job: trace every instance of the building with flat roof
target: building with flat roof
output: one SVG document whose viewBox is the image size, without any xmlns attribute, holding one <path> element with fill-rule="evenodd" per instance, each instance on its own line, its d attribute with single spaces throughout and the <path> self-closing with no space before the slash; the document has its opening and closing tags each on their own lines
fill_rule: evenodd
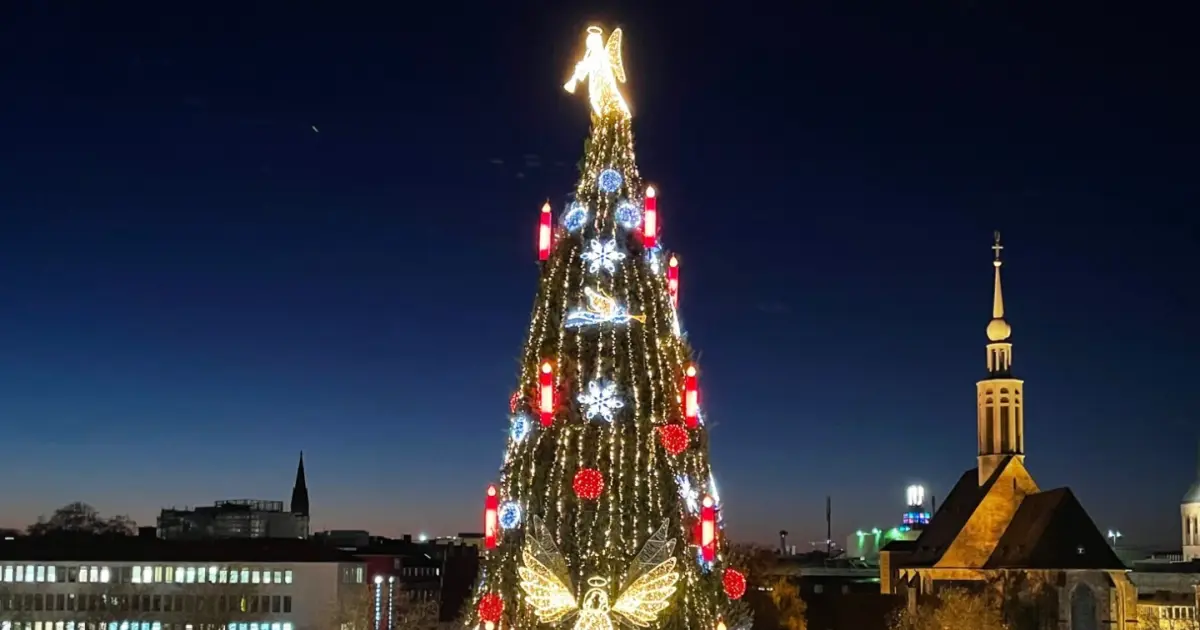
<svg viewBox="0 0 1200 630">
<path fill-rule="evenodd" d="M 245 539 L 181 541 L 115 536 L 46 536 L 0 540 L 0 630 L 291 630 L 329 625 L 342 600 L 365 589 L 365 563 L 348 553 L 302 540 L 265 540 Z"/>
<path fill-rule="evenodd" d="M 174 540 L 216 538 L 308 538 L 310 524 L 309 501 L 304 468 L 303 454 L 301 452 L 292 493 L 290 509 L 285 510 L 284 501 L 241 499 L 217 501 L 214 505 L 180 509 L 168 508 L 161 511 L 157 523 L 157 534 L 159 538 Z"/>
</svg>

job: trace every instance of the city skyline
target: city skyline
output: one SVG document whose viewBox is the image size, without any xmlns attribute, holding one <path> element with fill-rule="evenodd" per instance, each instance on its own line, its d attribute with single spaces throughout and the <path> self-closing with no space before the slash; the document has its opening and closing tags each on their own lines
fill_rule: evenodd
<svg viewBox="0 0 1200 630">
<path fill-rule="evenodd" d="M 1014 370 L 1028 384 L 1027 464 L 1045 488 L 1070 485 L 1101 529 L 1119 528 L 1129 543 L 1178 544 L 1179 501 L 1196 476 L 1195 396 L 1185 380 L 1197 345 L 1187 334 L 1197 298 L 1189 291 L 1188 184 L 1178 135 L 1189 119 L 1163 76 L 1067 54 L 1099 35 L 1068 30 L 1013 42 L 1006 36 L 1029 15 L 927 9 L 881 24 L 817 9 L 797 9 L 717 50 L 691 34 L 721 28 L 712 18 L 670 16 L 643 8 L 598 17 L 481 7 L 463 19 L 494 59 L 457 46 L 434 59 L 422 54 L 467 25 L 449 20 L 405 40 L 382 30 L 312 42 L 303 37 L 320 23 L 350 31 L 403 16 L 293 13 L 280 20 L 224 15 L 254 34 L 218 41 L 205 34 L 200 16 L 105 13 L 94 24 L 168 25 L 124 43 L 79 36 L 78 17 L 43 11 L 15 39 L 25 63 L 0 71 L 12 83 L 0 201 L 16 215 L 0 236 L 0 414 L 12 427 L 0 476 L 32 479 L 5 496 L 3 527 L 20 527 L 73 500 L 150 525 L 159 508 L 234 498 L 287 499 L 299 451 L 305 452 L 313 530 L 354 528 L 387 535 L 478 531 L 484 491 L 502 461 L 508 400 L 536 283 L 534 227 L 544 199 L 561 211 L 587 131 L 586 115 L 560 89 L 588 17 L 626 27 L 635 140 L 643 175 L 660 187 L 664 240 L 681 252 L 680 316 L 704 368 L 703 392 L 731 538 L 772 543 L 783 528 L 801 545 L 824 535 L 824 496 L 833 496 L 834 535 L 899 521 L 911 482 L 941 498 L 975 458 L 974 383 L 982 377 L 991 300 L 991 231 L 1004 233 L 1006 307 L 1014 332 Z M 1128 40 L 1127 67 L 1147 68 L 1157 47 Z M 904 30 L 939 36 L 937 53 L 906 43 Z M 760 20 L 734 16 L 728 30 Z"/>
</svg>

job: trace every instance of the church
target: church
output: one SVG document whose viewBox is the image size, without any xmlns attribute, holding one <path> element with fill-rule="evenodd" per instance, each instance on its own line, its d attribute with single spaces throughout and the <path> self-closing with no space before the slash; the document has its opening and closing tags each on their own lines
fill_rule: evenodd
<svg viewBox="0 0 1200 630">
<path fill-rule="evenodd" d="M 1005 617 L 1014 628 L 1052 628 L 1056 630 L 1131 630 L 1137 627 L 1137 594 L 1127 570 L 1070 489 L 1040 490 L 1025 464 L 1024 382 L 1013 374 L 1012 328 L 1006 320 L 1001 282 L 1001 246 L 998 232 L 994 246 L 993 311 L 987 329 L 986 378 L 977 383 L 977 466 L 964 472 L 918 539 L 891 543 L 880 553 L 881 592 L 906 596 L 910 606 L 948 586 L 980 591 L 991 589 L 1002 598 Z"/>
</svg>

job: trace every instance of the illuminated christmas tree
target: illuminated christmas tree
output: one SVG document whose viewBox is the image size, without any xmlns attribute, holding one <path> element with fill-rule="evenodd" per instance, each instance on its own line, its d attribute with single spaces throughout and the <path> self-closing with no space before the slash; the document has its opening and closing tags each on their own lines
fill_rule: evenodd
<svg viewBox="0 0 1200 630">
<path fill-rule="evenodd" d="M 635 161 L 630 110 L 619 88 L 625 80 L 619 28 L 605 42 L 601 29 L 588 28 L 586 50 L 565 87 L 569 93 L 586 80 L 593 122 L 574 199 L 556 217 L 548 203 L 542 209 L 539 233 L 540 283 L 524 350 L 518 388 L 510 400 L 510 434 L 498 483 L 488 487 L 485 502 L 486 551 L 470 626 L 506 629 L 609 630 L 615 626 L 715 630 L 744 622 L 744 575 L 723 563 L 720 500 L 708 459 L 708 437 L 699 405 L 698 370 L 678 320 L 679 263 L 658 243 L 659 221 L 655 190 L 641 179 Z"/>
</svg>

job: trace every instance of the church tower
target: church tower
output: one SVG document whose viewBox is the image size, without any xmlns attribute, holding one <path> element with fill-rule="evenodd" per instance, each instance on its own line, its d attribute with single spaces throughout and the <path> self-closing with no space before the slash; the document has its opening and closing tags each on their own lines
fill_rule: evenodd
<svg viewBox="0 0 1200 630">
<path fill-rule="evenodd" d="M 1023 381 L 1012 377 L 1012 357 L 1011 328 L 1005 319 L 1001 280 L 1002 267 L 1000 234 L 996 231 L 994 246 L 994 284 L 992 318 L 987 327 L 987 363 L 988 377 L 977 384 L 978 481 L 982 487 L 999 467 L 1010 455 L 1023 461 L 1025 452 L 1024 446 Z"/>
<path fill-rule="evenodd" d="M 1191 486 L 1181 502 L 1182 536 L 1182 554 L 1185 562 L 1200 558 L 1200 470 L 1198 470 L 1196 480 Z M 1200 467 L 1200 460 L 1197 465 Z"/>
</svg>

